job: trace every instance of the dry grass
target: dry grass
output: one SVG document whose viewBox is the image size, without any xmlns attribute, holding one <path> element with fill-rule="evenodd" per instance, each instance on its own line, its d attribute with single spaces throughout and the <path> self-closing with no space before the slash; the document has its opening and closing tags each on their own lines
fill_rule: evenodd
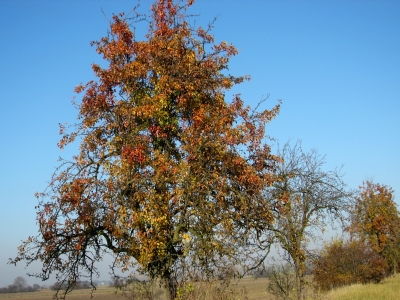
<svg viewBox="0 0 400 300">
<path fill-rule="evenodd" d="M 249 277 L 241 280 L 236 283 L 234 283 L 227 287 L 215 282 L 199 282 L 187 285 L 185 288 L 178 292 L 178 296 L 181 295 L 179 299 L 192 300 L 240 300 L 244 299 L 253 300 L 274 300 L 273 296 L 267 293 L 266 288 L 268 283 L 268 279 L 254 279 Z M 154 295 L 153 299 L 162 300 L 167 300 L 166 291 L 157 284 L 153 284 L 151 291 Z M 129 291 L 125 293 L 130 296 L 129 292 Z M 148 298 L 142 296 L 144 300 Z"/>
<path fill-rule="evenodd" d="M 246 278 L 237 283 L 223 290 L 211 284 L 211 286 L 207 284 L 199 286 L 189 298 L 190 300 L 195 299 L 213 300 L 218 298 L 223 299 L 228 299 L 237 300 L 241 299 L 258 300 L 274 300 L 274 297 L 266 292 L 266 288 L 268 283 L 267 279 L 260 279 Z M 51 300 L 55 292 L 52 290 L 45 289 L 37 292 L 0 294 L 0 299 L 27 300 Z M 93 294 L 93 300 L 129 299 L 124 297 L 121 292 L 116 293 L 116 289 L 109 287 L 99 287 Z M 90 299 L 90 294 L 91 290 L 87 289 L 76 290 L 67 295 L 67 300 L 71 300 Z M 165 291 L 157 285 L 152 288 L 156 300 L 162 300 L 167 299 Z M 216 297 L 216 291 L 222 291 L 225 297 Z M 128 290 L 125 295 L 130 295 Z"/>
<path fill-rule="evenodd" d="M 48 300 L 53 299 L 54 291 L 49 289 L 44 289 L 38 292 L 20 293 L 12 293 L 0 294 L 0 299 L 4 299 L 23 300 L 27 299 L 34 300 Z M 115 289 L 111 287 L 99 287 L 93 294 L 93 299 L 100 300 L 106 300 L 115 299 L 116 297 L 115 293 Z M 76 290 L 70 293 L 67 297 L 68 300 L 83 299 L 90 299 L 91 295 L 91 289 L 83 289 L 81 290 Z"/>
<path fill-rule="evenodd" d="M 247 296 L 249 300 L 275 300 L 274 296 L 268 293 L 267 290 L 268 283 L 268 279 L 264 278 L 255 279 L 251 277 L 248 277 L 243 279 L 239 282 L 235 288 L 240 290 L 241 289 L 245 288 L 247 292 Z"/>
<path fill-rule="evenodd" d="M 369 284 L 363 285 L 359 284 L 353 285 L 346 287 L 339 288 L 335 290 L 331 291 L 324 295 L 322 299 L 327 300 L 389 300 L 395 300 L 400 299 L 400 274 L 388 278 L 384 280 L 378 284 Z"/>
<path fill-rule="evenodd" d="M 330 300 L 395 300 L 400 299 L 400 275 L 388 278 L 379 284 L 355 285 L 341 288 L 319 295 L 315 294 L 311 290 L 307 291 L 307 299 Z M 204 299 L 208 300 L 221 299 L 225 299 L 236 300 L 240 299 L 259 300 L 275 300 L 275 297 L 267 292 L 268 280 L 264 278 L 254 279 L 249 277 L 242 280 L 223 291 L 225 296 L 214 294 L 219 290 L 214 286 L 200 285 L 196 292 L 191 294 L 190 300 L 195 299 Z M 51 300 L 55 291 L 49 290 L 41 290 L 43 291 L 28 293 L 20 293 L 0 294 L 0 299 L 27 300 Z M 127 299 L 119 291 L 116 295 L 114 288 L 108 287 L 99 287 L 93 294 L 93 300 Z M 67 300 L 73 300 L 90 299 L 90 290 L 77 290 L 68 295 Z M 160 300 L 166 299 L 165 292 L 157 286 L 153 287 L 155 299 Z"/>
</svg>

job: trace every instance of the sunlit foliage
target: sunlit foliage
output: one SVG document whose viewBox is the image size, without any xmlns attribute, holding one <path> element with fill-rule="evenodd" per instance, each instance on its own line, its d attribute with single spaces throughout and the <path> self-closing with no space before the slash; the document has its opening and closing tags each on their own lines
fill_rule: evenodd
<svg viewBox="0 0 400 300">
<path fill-rule="evenodd" d="M 24 260 L 28 263 L 39 260 L 44 267 L 38 276 L 45 280 L 55 271 L 60 283 L 66 282 L 69 290 L 80 277 L 88 276 L 90 280 L 97 274 L 96 263 L 108 252 L 116 258 L 114 264 L 126 271 L 136 269 L 152 278 L 160 278 L 170 290 L 171 297 L 176 296 L 177 282 L 186 268 L 201 270 L 203 276 L 219 275 L 237 263 L 239 252 L 244 250 L 247 233 L 254 228 L 266 226 L 273 218 L 262 192 L 275 181 L 274 166 L 278 158 L 272 155 L 265 139 L 265 125 L 278 114 L 279 104 L 270 110 L 255 111 L 246 106 L 238 94 L 228 103 L 224 93 L 234 85 L 244 82 L 248 77 L 235 77 L 227 73 L 229 60 L 238 53 L 235 47 L 226 42 L 216 43 L 208 28 L 193 28 L 188 21 L 185 11 L 194 1 L 157 0 L 151 9 L 148 32 L 143 41 L 136 36 L 130 24 L 144 17 L 113 15 L 108 36 L 93 44 L 108 66 L 92 65 L 96 79 L 76 87 L 75 91 L 83 96 L 78 105 L 78 123 L 71 127 L 61 126 L 60 149 L 76 141 L 80 144 L 79 153 L 70 161 L 63 160 L 54 174 L 46 191 L 37 195 L 40 200 L 37 208 L 38 236 L 29 238 L 20 248 L 19 254 L 12 262 Z"/>
</svg>

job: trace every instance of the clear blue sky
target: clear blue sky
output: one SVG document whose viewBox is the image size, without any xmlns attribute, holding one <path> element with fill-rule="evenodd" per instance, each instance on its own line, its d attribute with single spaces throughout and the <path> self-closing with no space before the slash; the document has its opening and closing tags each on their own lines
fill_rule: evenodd
<svg viewBox="0 0 400 300">
<path fill-rule="evenodd" d="M 283 100 L 281 113 L 267 129 L 268 134 L 283 143 L 289 139 L 302 139 L 305 150 L 315 148 L 322 154 L 327 154 L 327 170 L 344 164 L 345 180 L 351 188 L 356 188 L 366 179 L 389 185 L 400 195 L 399 169 L 400 165 L 400 1 L 326 1 L 198 0 L 189 12 L 199 15 L 197 24 L 206 25 L 214 16 L 218 16 L 214 33 L 216 40 L 234 43 L 240 54 L 231 61 L 230 72 L 236 75 L 250 74 L 252 81 L 239 86 L 226 95 L 229 101 L 234 92 L 241 92 L 245 102 L 253 106 L 264 96 L 271 94 L 265 107 L 272 107 L 279 98 Z M 130 11 L 137 1 L 77 1 L 42 1 L 0 0 L 0 60 L 1 64 L 0 83 L 0 186 L 1 190 L 0 229 L 0 286 L 11 284 L 14 278 L 27 272 L 22 265 L 15 267 L 6 265 L 7 259 L 15 256 L 20 241 L 37 233 L 34 192 L 43 191 L 55 168 L 59 156 L 68 157 L 74 152 L 74 148 L 61 151 L 56 146 L 59 139 L 58 122 L 75 122 L 77 113 L 71 104 L 74 86 L 93 78 L 90 64 L 102 60 L 88 43 L 107 34 L 108 22 L 101 10 L 109 17 L 113 12 Z M 148 9 L 152 1 L 142 0 L 142 10 Z M 145 24 L 139 24 L 139 30 L 146 31 Z M 101 278 L 108 279 L 107 270 Z"/>
</svg>

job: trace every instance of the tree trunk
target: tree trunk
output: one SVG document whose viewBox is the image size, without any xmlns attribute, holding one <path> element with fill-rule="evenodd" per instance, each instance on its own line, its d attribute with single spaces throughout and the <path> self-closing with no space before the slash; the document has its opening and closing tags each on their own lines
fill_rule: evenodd
<svg viewBox="0 0 400 300">
<path fill-rule="evenodd" d="M 165 287 L 167 288 L 169 300 L 175 300 L 177 296 L 177 283 L 173 275 L 171 274 L 165 274 L 164 278 L 163 279 Z"/>
<path fill-rule="evenodd" d="M 296 284 L 296 288 L 297 298 L 298 300 L 302 300 L 306 299 L 304 292 L 305 282 L 305 262 L 300 259 L 294 261 L 295 266 Z"/>
</svg>

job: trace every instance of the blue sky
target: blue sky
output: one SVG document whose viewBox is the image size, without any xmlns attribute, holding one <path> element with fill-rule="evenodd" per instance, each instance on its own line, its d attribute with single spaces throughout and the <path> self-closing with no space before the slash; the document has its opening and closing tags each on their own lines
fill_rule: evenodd
<svg viewBox="0 0 400 300">
<path fill-rule="evenodd" d="M 270 95 L 265 107 L 271 107 L 281 98 L 283 102 L 280 115 L 267 128 L 267 133 L 283 143 L 290 139 L 302 139 L 305 150 L 315 148 L 322 154 L 326 154 L 327 170 L 343 165 L 345 180 L 350 188 L 356 188 L 367 178 L 389 186 L 400 192 L 399 172 L 400 166 L 400 1 L 327 1 L 197 0 L 189 13 L 198 14 L 196 25 L 206 25 L 215 16 L 219 16 L 213 32 L 217 41 L 233 43 L 239 49 L 239 55 L 232 59 L 229 71 L 235 75 L 249 74 L 253 79 L 226 94 L 229 101 L 234 93 L 241 93 L 245 102 L 253 106 L 266 95 Z M 11 283 L 16 276 L 35 271 L 38 265 L 28 269 L 6 265 L 7 259 L 14 256 L 21 241 L 37 233 L 34 192 L 44 190 L 60 156 L 67 157 L 74 153 L 74 146 L 60 152 L 56 145 L 59 139 L 57 123 L 75 123 L 77 112 L 71 104 L 74 86 L 94 78 L 90 65 L 101 60 L 89 43 L 107 34 L 108 19 L 113 12 L 130 11 L 137 1 L 87 1 L 1 0 L 0 5 L 0 60 L 1 64 L 0 83 L 0 189 L 0 229 L 0 287 Z M 146 11 L 152 1 L 141 0 L 141 9 Z M 146 24 L 138 24 L 138 32 L 146 32 Z M 108 272 L 104 269 L 102 278 L 109 279 Z"/>
</svg>

